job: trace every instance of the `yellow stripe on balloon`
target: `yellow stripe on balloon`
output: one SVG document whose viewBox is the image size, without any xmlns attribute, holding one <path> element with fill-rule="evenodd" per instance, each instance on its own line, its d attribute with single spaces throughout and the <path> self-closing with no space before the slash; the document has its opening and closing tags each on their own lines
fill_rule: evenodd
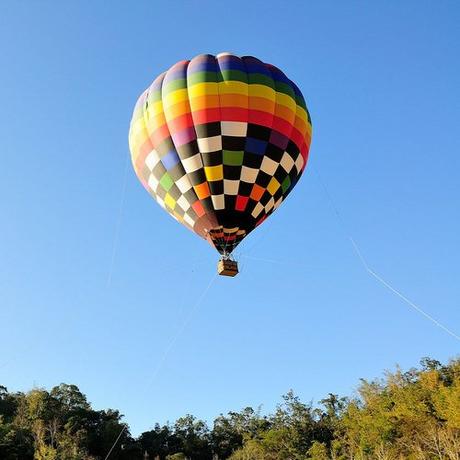
<svg viewBox="0 0 460 460">
<path fill-rule="evenodd" d="M 297 106 L 297 114 L 301 119 L 305 121 L 306 124 L 309 124 L 308 117 L 307 113 L 303 107 L 299 106 Z"/>
<path fill-rule="evenodd" d="M 267 86 L 258 84 L 250 84 L 248 87 L 248 93 L 250 97 L 259 97 L 267 99 L 273 102 L 276 100 L 275 90 Z"/>
<path fill-rule="evenodd" d="M 153 116 L 163 113 L 163 103 L 162 101 L 158 101 L 148 105 L 147 111 L 149 114 L 149 116 Z"/>
<path fill-rule="evenodd" d="M 229 80 L 229 81 L 218 82 L 219 94 L 222 95 L 229 94 L 233 94 L 248 95 L 248 85 L 243 82 L 233 81 Z"/>
<path fill-rule="evenodd" d="M 286 107 L 293 111 L 295 114 L 297 104 L 295 100 L 291 97 L 290 96 L 283 93 L 277 92 L 276 97 L 276 101 L 277 103 Z"/>
<path fill-rule="evenodd" d="M 221 107 L 231 107 L 244 108 L 248 108 L 248 97 L 247 95 L 235 94 L 222 94 L 224 95 L 220 95 L 220 103 Z"/>
<path fill-rule="evenodd" d="M 145 124 L 143 119 L 142 118 L 135 121 L 135 122 L 131 124 L 130 133 L 130 137 L 134 138 L 142 134 L 145 128 Z"/>
<path fill-rule="evenodd" d="M 164 95 L 162 100 L 163 102 L 163 109 L 165 110 L 178 103 L 183 101 L 188 100 L 188 93 L 187 89 L 180 89 Z"/>
<path fill-rule="evenodd" d="M 189 87 L 188 90 L 188 94 L 190 98 L 198 97 L 208 95 L 218 95 L 219 93 L 218 88 L 218 84 L 213 82 L 211 83 L 198 83 Z"/>
</svg>

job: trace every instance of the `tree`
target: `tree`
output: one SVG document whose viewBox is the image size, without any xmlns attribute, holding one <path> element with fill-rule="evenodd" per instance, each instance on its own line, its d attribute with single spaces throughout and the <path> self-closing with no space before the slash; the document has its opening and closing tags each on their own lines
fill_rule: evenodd
<svg viewBox="0 0 460 460">
<path fill-rule="evenodd" d="M 276 457 L 276 454 L 266 451 L 259 441 L 252 439 L 246 442 L 242 448 L 236 451 L 231 455 L 230 460 L 278 460 L 278 457 Z"/>
<path fill-rule="evenodd" d="M 86 411 L 90 410 L 90 405 L 87 400 L 86 396 L 82 394 L 78 387 L 75 385 L 71 385 L 62 383 L 58 386 L 53 387 L 49 395 L 56 400 L 61 404 L 61 411 L 69 413 L 73 412 Z"/>
<path fill-rule="evenodd" d="M 160 426 L 159 424 L 156 424 L 153 430 L 142 433 L 139 438 L 139 442 L 142 448 L 149 456 L 152 460 L 158 456 L 163 459 L 172 451 L 177 452 L 181 447 L 180 441 L 177 439 L 169 425 Z"/>
<path fill-rule="evenodd" d="M 308 451 L 308 459 L 313 460 L 330 460 L 329 451 L 325 444 L 317 441 L 314 441 Z"/>
<path fill-rule="evenodd" d="M 176 437 L 180 440 L 182 447 L 181 451 L 188 457 L 193 457 L 194 460 L 207 460 L 212 457 L 212 452 L 208 427 L 205 422 L 197 419 L 191 415 L 186 415 L 186 416 L 179 418 L 174 425 L 174 432 Z"/>
<path fill-rule="evenodd" d="M 219 458 L 227 458 L 235 451 L 243 446 L 243 431 L 239 429 L 239 428 L 235 422 L 235 417 L 231 416 L 227 417 L 221 415 L 214 420 L 214 425 L 211 434 L 211 444 L 213 453 L 217 454 Z"/>
</svg>

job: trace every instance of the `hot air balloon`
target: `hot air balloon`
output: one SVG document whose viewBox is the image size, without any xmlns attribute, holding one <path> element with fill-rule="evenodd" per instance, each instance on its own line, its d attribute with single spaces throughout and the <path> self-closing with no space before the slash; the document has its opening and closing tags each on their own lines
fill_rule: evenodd
<svg viewBox="0 0 460 460">
<path fill-rule="evenodd" d="M 138 99 L 131 121 L 129 139 L 132 162 L 138 178 L 153 198 L 176 220 L 209 242 L 222 255 L 217 268 L 220 275 L 234 276 L 239 272 L 231 253 L 243 239 L 277 209 L 296 184 L 305 169 L 311 140 L 311 119 L 302 94 L 296 85 L 279 69 L 250 56 L 239 57 L 227 52 L 215 56 L 207 54 L 179 62 L 157 77 Z"/>
</svg>

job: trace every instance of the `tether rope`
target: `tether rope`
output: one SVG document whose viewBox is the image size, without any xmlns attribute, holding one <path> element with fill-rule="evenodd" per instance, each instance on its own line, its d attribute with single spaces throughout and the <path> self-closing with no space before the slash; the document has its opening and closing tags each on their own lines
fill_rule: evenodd
<svg viewBox="0 0 460 460">
<path fill-rule="evenodd" d="M 347 228 L 329 191 L 321 177 L 318 170 L 316 170 L 316 176 L 318 181 L 322 187 L 332 207 L 340 225 L 345 234 L 351 243 L 354 250 L 366 272 L 368 273 L 389 290 L 395 294 L 407 304 L 434 324 L 456 339 L 460 341 L 460 336 L 426 312 L 418 305 L 414 303 L 372 269 L 370 267 L 363 255 L 362 252 L 356 242 L 352 237 L 347 230 Z"/>
<path fill-rule="evenodd" d="M 174 336 L 173 336 L 168 345 L 156 367 L 149 381 L 144 388 L 144 394 L 149 389 L 154 382 L 173 347 L 191 321 L 194 314 L 199 308 L 217 277 L 217 274 L 215 273 L 202 293 L 198 297 L 197 301 L 190 310 L 185 320 Z M 104 459 L 107 460 L 118 443 L 127 426 L 125 423 L 124 425 Z"/>
</svg>

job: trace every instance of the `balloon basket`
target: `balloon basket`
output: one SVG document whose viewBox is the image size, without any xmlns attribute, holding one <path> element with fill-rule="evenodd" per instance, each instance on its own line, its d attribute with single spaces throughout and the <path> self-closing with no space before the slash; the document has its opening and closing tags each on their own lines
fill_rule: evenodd
<svg viewBox="0 0 460 460">
<path fill-rule="evenodd" d="M 238 273 L 238 265 L 236 261 L 227 258 L 223 258 L 221 259 L 220 259 L 217 266 L 218 272 L 219 275 L 224 276 L 235 277 Z"/>
</svg>

